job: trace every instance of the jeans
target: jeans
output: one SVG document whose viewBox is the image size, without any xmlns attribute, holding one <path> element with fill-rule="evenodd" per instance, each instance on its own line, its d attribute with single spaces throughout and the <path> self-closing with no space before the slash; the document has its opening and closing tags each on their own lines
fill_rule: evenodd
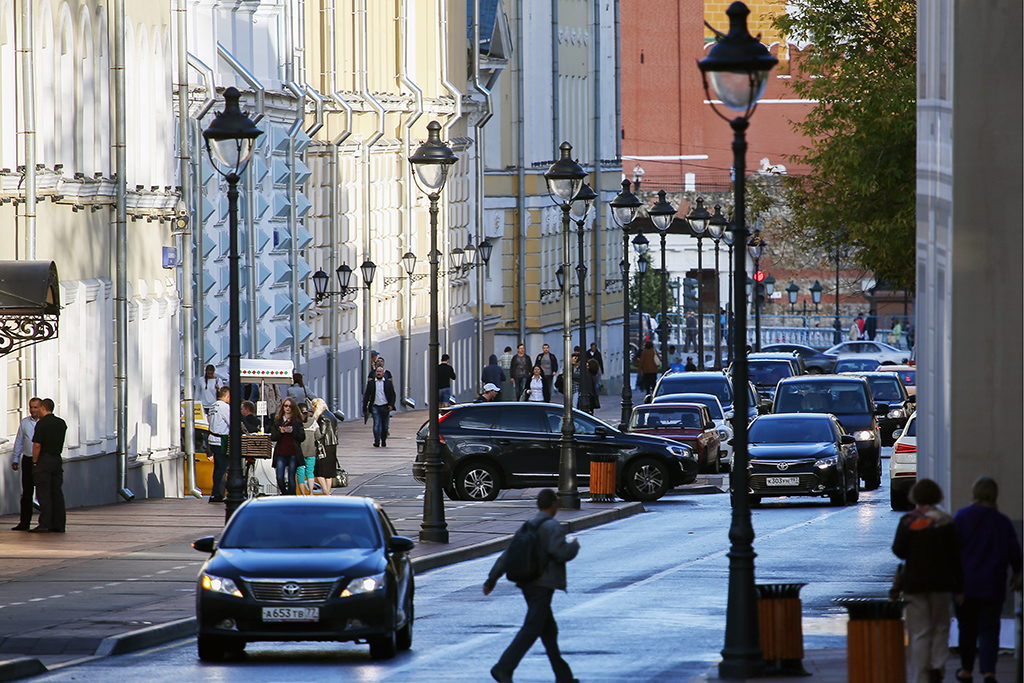
<svg viewBox="0 0 1024 683">
<path fill-rule="evenodd" d="M 514 396 L 511 400 L 517 401 L 521 400 L 524 392 L 528 386 L 529 378 L 527 377 L 522 377 L 513 379 L 514 387 Z"/>
<path fill-rule="evenodd" d="M 381 444 L 386 443 L 387 434 L 389 429 L 390 415 L 390 407 L 386 405 L 379 406 L 375 405 L 371 408 L 373 421 L 373 428 L 374 444 Z"/>
<path fill-rule="evenodd" d="M 58 455 L 40 454 L 38 461 L 34 465 L 33 470 L 34 482 L 40 506 L 39 527 L 47 529 L 62 531 L 65 529 L 66 519 L 65 502 L 62 490 L 63 478 L 62 458 Z"/>
<path fill-rule="evenodd" d="M 439 398 L 438 396 L 439 405 L 443 407 L 449 405 L 452 393 L 452 391 L 450 387 L 446 388 L 441 388 L 438 390 Z"/>
<path fill-rule="evenodd" d="M 965 598 L 962 605 L 956 607 L 959 631 L 959 650 L 962 669 L 969 672 L 973 670 L 974 660 L 977 655 L 980 673 L 995 673 L 999 639 L 1001 604 L 975 599 Z"/>
<path fill-rule="evenodd" d="M 22 494 L 20 501 L 20 524 L 26 526 L 31 525 L 33 510 L 34 479 L 33 470 L 33 463 L 30 455 L 21 459 L 19 467 L 21 472 Z"/>
<path fill-rule="evenodd" d="M 228 462 L 226 436 L 221 438 L 222 440 L 220 444 L 210 444 L 210 449 L 214 458 L 214 466 L 212 478 L 212 485 L 211 498 L 216 499 L 222 499 L 225 497 L 226 475 L 228 468 Z"/>
<path fill-rule="evenodd" d="M 298 456 L 277 456 L 275 467 L 277 479 L 277 483 L 280 495 L 295 495 L 295 477 L 297 466 Z"/>
<path fill-rule="evenodd" d="M 494 667 L 511 675 L 530 648 L 539 637 L 543 643 L 557 681 L 566 683 L 573 680 L 572 670 L 561 656 L 557 641 L 558 629 L 551 609 L 551 605 L 554 589 L 527 585 L 521 588 L 527 604 L 527 613 L 522 626 Z"/>
</svg>

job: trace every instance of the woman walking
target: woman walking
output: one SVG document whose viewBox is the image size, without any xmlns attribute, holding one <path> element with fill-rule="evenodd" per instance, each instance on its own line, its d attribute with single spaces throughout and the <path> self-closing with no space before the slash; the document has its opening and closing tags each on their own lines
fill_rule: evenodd
<svg viewBox="0 0 1024 683">
<path fill-rule="evenodd" d="M 337 451 L 337 418 L 327 407 L 326 403 L 321 398 L 315 398 L 313 402 L 314 410 L 313 417 L 316 422 L 316 430 L 314 435 L 316 455 L 314 471 L 315 480 L 320 484 L 323 495 L 330 495 L 333 479 L 338 474 Z"/>
<path fill-rule="evenodd" d="M 278 487 L 280 495 L 295 495 L 294 485 L 298 463 L 303 457 L 302 443 L 306 436 L 300 411 L 294 398 L 288 396 L 282 402 L 271 429 L 271 439 L 275 444 L 272 463 L 276 473 Z"/>
<path fill-rule="evenodd" d="M 538 365 L 533 366 L 533 373 L 521 400 L 526 400 L 532 402 L 550 402 L 550 389 L 548 383 L 544 381 L 543 369 Z"/>
<path fill-rule="evenodd" d="M 647 394 L 653 393 L 660 364 L 660 358 L 654 348 L 653 342 L 647 341 L 637 363 L 637 368 L 642 378 L 642 387 Z"/>
</svg>

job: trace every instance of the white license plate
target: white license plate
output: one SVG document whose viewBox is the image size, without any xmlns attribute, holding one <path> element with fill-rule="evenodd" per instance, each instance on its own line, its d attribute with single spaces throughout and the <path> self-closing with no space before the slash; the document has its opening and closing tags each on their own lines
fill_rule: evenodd
<svg viewBox="0 0 1024 683">
<path fill-rule="evenodd" d="M 319 620 L 319 608 L 315 607 L 263 607 L 263 622 L 315 622 Z"/>
<path fill-rule="evenodd" d="M 799 477 L 767 477 L 766 482 L 768 486 L 799 486 Z"/>
</svg>

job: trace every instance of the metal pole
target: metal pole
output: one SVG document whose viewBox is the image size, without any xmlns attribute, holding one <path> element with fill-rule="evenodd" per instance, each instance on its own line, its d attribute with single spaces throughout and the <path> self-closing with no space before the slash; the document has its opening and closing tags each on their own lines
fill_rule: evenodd
<svg viewBox="0 0 1024 683">
<path fill-rule="evenodd" d="M 229 459 L 226 488 L 225 524 L 229 521 L 234 512 L 244 500 L 244 483 L 241 454 L 241 404 L 240 353 L 239 266 L 240 258 L 238 248 L 238 183 L 241 177 L 232 171 L 226 177 L 228 184 L 229 218 L 229 316 L 230 323 L 229 338 L 229 361 L 230 421 L 228 455 Z"/>
<path fill-rule="evenodd" d="M 698 312 L 698 335 L 697 346 L 699 358 L 698 362 L 698 366 L 701 371 L 705 370 L 704 345 L 703 295 L 702 237 L 698 235 L 698 294 L 697 298 Z"/>
<path fill-rule="evenodd" d="M 715 354 L 714 365 L 714 370 L 721 370 L 721 341 L 722 331 L 720 310 L 714 312 L 715 318 L 715 342 L 713 346 Z M 719 240 L 715 239 L 715 294 L 716 308 L 721 308 L 720 303 L 720 282 L 719 259 Z"/>
<path fill-rule="evenodd" d="M 659 326 L 660 330 L 662 361 L 662 373 L 668 372 L 668 329 L 667 306 L 667 277 L 666 254 L 666 231 L 660 231 L 661 263 L 661 318 Z"/>
<path fill-rule="evenodd" d="M 585 283 L 587 269 L 585 262 L 584 227 L 585 219 L 577 222 L 578 246 L 579 262 L 577 268 L 577 274 L 579 294 L 579 308 L 580 370 L 579 402 L 578 407 L 581 411 L 591 413 L 589 390 L 592 378 L 585 376 L 586 368 L 585 360 L 587 347 Z"/>
<path fill-rule="evenodd" d="M 733 257 L 733 245 L 730 243 L 728 260 L 730 265 L 729 270 L 728 304 L 727 319 L 727 334 L 728 362 L 730 365 L 734 362 L 735 330 L 734 298 L 733 295 L 734 291 L 735 269 Z"/>
<path fill-rule="evenodd" d="M 840 295 L 839 291 L 840 287 L 840 252 L 837 244 L 835 254 L 836 270 L 835 312 L 834 333 L 833 344 L 839 344 L 842 340 L 840 317 L 839 299 Z"/>
<path fill-rule="evenodd" d="M 564 399 L 560 452 L 558 496 L 559 509 L 580 510 L 580 498 L 577 486 L 573 413 L 572 408 L 572 376 L 570 359 L 572 351 L 571 324 L 571 315 L 569 300 L 571 281 L 569 277 L 564 277 L 562 291 L 563 333 L 563 377 Z M 563 272 L 568 275 L 570 264 L 571 241 L 570 228 L 570 201 L 565 201 L 562 205 L 563 253 Z"/>
<path fill-rule="evenodd" d="M 755 351 L 760 352 L 761 348 L 761 321 L 760 317 L 762 297 L 763 285 L 755 279 L 752 283 L 752 290 L 753 302 L 755 313 L 755 341 L 754 345 Z M 755 260 L 754 272 L 756 276 L 760 271 L 760 259 L 758 256 Z"/>
<path fill-rule="evenodd" d="M 424 497 L 423 518 L 419 537 L 421 542 L 449 543 L 449 534 L 445 518 L 442 477 L 444 467 L 441 457 L 439 441 L 438 390 L 437 374 L 439 359 L 437 222 L 439 193 L 429 194 L 430 208 L 430 326 L 428 350 L 428 420 L 427 457 L 425 467 L 426 484 Z"/>
<path fill-rule="evenodd" d="M 746 329 L 745 279 L 736 276 L 734 286 L 736 300 L 741 303 L 742 315 L 737 315 L 735 324 L 733 376 L 734 391 L 733 444 L 733 463 L 730 474 L 731 480 L 732 516 L 729 534 L 731 545 L 729 553 L 729 583 L 725 640 L 719 672 L 720 677 L 729 679 L 758 677 L 764 674 L 763 653 L 759 644 L 758 608 L 754 577 L 754 538 L 748 494 L 748 434 L 747 429 L 748 407 L 748 373 L 745 349 Z M 748 121 L 740 116 L 730 121 L 735 135 L 733 143 L 735 178 L 735 228 L 734 241 L 739 247 L 735 249 L 734 270 L 736 274 L 745 273 L 745 262 L 747 230 L 745 223 L 745 155 L 748 147 L 745 137 Z"/>
<path fill-rule="evenodd" d="M 623 372 L 621 396 L 621 411 L 619 428 L 624 430 L 628 425 L 632 410 L 632 386 L 630 380 L 630 372 L 631 360 L 629 351 L 630 339 L 629 267 L 629 236 L 624 227 L 623 232 L 623 265 L 622 272 L 623 294 Z"/>
</svg>

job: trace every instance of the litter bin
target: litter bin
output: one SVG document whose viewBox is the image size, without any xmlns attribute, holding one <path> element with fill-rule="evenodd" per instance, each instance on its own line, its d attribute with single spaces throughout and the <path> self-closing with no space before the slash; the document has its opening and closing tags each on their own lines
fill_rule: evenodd
<svg viewBox="0 0 1024 683">
<path fill-rule="evenodd" d="M 758 604 L 760 643 L 766 665 L 766 673 L 770 675 L 780 675 L 795 676 L 810 675 L 801 664 L 804 654 L 802 630 L 802 604 L 798 593 L 807 583 L 789 583 L 787 584 L 764 584 L 756 586 L 759 596 Z"/>
<path fill-rule="evenodd" d="M 902 620 L 903 602 L 896 600 L 860 598 L 841 598 L 833 601 L 847 608 L 849 616 L 847 639 L 848 683 L 906 683 L 904 626 Z"/>
<path fill-rule="evenodd" d="M 591 456 L 590 469 L 590 502 L 596 502 L 611 503 L 615 502 L 616 478 L 616 456 L 612 454 L 595 454 Z"/>
</svg>

